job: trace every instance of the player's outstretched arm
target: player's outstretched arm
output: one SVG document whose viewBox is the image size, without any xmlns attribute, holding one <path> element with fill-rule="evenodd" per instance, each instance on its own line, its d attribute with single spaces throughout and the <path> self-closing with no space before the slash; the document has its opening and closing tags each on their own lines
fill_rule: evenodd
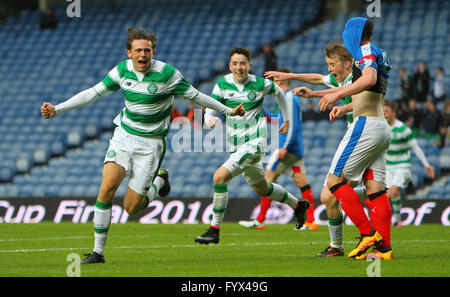
<svg viewBox="0 0 450 297">
<path fill-rule="evenodd" d="M 75 95 L 69 99 L 55 106 L 45 101 L 41 107 L 41 113 L 44 118 L 51 118 L 61 113 L 81 107 L 87 105 L 108 94 L 112 93 L 112 91 L 108 90 L 101 82 L 93 87 L 82 91 Z"/>
<path fill-rule="evenodd" d="M 303 87 L 298 87 L 293 89 L 292 92 L 295 95 L 301 97 L 307 98 L 311 98 L 315 97 L 313 91 L 308 88 L 309 87 L 301 86 Z"/>
<path fill-rule="evenodd" d="M 244 116 L 245 114 L 245 110 L 242 103 L 234 108 L 233 109 L 229 107 L 228 107 L 211 97 L 201 92 L 197 92 L 199 93 L 193 98 L 191 100 L 196 103 L 200 105 L 218 112 L 228 116 Z"/>
<path fill-rule="evenodd" d="M 323 81 L 323 75 L 315 73 L 288 73 L 276 71 L 266 71 L 264 75 L 265 75 L 265 78 L 272 78 L 275 80 L 294 80 L 301 81 L 306 83 L 315 84 L 324 84 Z"/>
</svg>

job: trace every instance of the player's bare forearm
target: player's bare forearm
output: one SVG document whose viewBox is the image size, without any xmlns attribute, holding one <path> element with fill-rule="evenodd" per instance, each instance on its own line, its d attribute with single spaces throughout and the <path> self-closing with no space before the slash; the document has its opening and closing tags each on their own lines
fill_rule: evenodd
<svg viewBox="0 0 450 297">
<path fill-rule="evenodd" d="M 276 80 L 295 80 L 307 83 L 314 84 L 323 84 L 323 75 L 315 73 L 288 73 L 276 71 L 266 71 L 265 74 L 264 74 L 266 78 L 272 78 Z"/>
<path fill-rule="evenodd" d="M 353 110 L 353 104 L 351 101 L 350 103 L 343 106 L 342 107 L 342 111 L 346 113 L 354 111 Z"/>
<path fill-rule="evenodd" d="M 342 106 L 334 106 L 329 114 L 329 118 L 331 122 L 334 122 L 336 119 L 341 117 L 345 115 L 349 112 L 352 112 L 353 110 L 352 103 L 349 103 L 349 104 Z"/>
<path fill-rule="evenodd" d="M 362 76 L 354 82 L 341 87 L 337 90 L 337 94 L 339 98 L 343 98 L 349 96 L 360 93 L 368 89 L 377 83 L 377 72 L 375 68 L 371 67 L 368 67 L 362 70 Z"/>
<path fill-rule="evenodd" d="M 312 91 L 312 96 L 315 97 L 319 97 L 319 98 L 324 96 L 328 94 L 331 94 L 339 92 L 343 87 L 344 86 L 339 86 L 341 87 L 337 87 L 323 90 L 317 91 Z"/>
<path fill-rule="evenodd" d="M 301 73 L 297 74 L 293 73 L 291 76 L 291 80 L 292 79 L 300 81 L 307 83 L 314 84 L 323 84 L 323 75 L 315 73 Z"/>
</svg>

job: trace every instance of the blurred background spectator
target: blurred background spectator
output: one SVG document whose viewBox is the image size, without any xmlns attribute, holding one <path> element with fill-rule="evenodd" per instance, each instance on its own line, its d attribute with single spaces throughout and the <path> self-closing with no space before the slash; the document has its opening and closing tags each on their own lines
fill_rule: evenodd
<svg viewBox="0 0 450 297">
<path fill-rule="evenodd" d="M 270 44 L 266 44 L 263 46 L 264 60 L 264 72 L 267 71 L 273 71 L 278 69 L 278 60 L 277 56 L 275 52 Z"/>
<path fill-rule="evenodd" d="M 52 8 L 47 8 L 42 14 L 40 20 L 40 29 L 43 30 L 48 29 L 52 29 L 52 30 L 57 28 L 57 21 L 54 12 Z"/>
<path fill-rule="evenodd" d="M 415 69 L 414 76 L 413 75 L 414 91 L 414 96 L 417 101 L 422 104 L 423 104 L 427 101 L 427 97 L 429 93 L 429 85 L 430 75 L 425 62 L 424 61 L 420 61 L 418 65 Z"/>
<path fill-rule="evenodd" d="M 442 67 L 440 67 L 436 69 L 436 73 L 434 78 L 433 91 L 433 97 L 435 101 L 436 102 L 440 102 L 445 101 L 446 93 L 445 89 L 444 76 L 444 71 Z"/>
</svg>

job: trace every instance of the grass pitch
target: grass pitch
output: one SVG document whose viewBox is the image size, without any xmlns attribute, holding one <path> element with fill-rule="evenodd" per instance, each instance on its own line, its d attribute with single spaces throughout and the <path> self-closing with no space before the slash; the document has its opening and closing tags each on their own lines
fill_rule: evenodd
<svg viewBox="0 0 450 297">
<path fill-rule="evenodd" d="M 322 226 L 316 231 L 294 231 L 294 224 L 282 225 L 269 225 L 263 230 L 245 229 L 236 223 L 224 222 L 221 232 L 221 242 L 217 245 L 212 244 L 208 246 L 196 244 L 193 239 L 207 229 L 207 225 L 165 225 L 161 224 L 149 225 L 130 222 L 124 224 L 113 224 L 109 231 L 105 255 L 107 264 L 82 265 L 80 272 L 82 277 L 289 277 L 367 277 L 367 269 L 371 262 L 354 260 L 346 257 L 320 258 L 314 256 L 328 246 L 328 226 Z M 64 277 L 68 266 L 67 256 L 71 253 L 79 254 L 83 259 L 83 254 L 91 251 L 93 247 L 93 224 L 59 223 L 46 222 L 35 224 L 0 224 L 0 276 L 17 277 L 47 277 L 51 276 Z M 392 244 L 395 260 L 381 261 L 379 270 L 382 277 L 450 277 L 450 228 L 439 225 L 429 224 L 418 226 L 406 226 L 399 228 L 392 228 Z M 358 233 L 354 226 L 345 226 L 345 250 L 346 254 L 356 246 Z"/>
</svg>

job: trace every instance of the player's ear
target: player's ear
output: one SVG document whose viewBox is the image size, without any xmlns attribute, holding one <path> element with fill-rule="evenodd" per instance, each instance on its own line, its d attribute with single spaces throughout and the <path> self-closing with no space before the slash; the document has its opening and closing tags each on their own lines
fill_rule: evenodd
<svg viewBox="0 0 450 297">
<path fill-rule="evenodd" d="M 127 49 L 126 52 L 128 57 L 131 58 L 131 51 Z"/>
</svg>

